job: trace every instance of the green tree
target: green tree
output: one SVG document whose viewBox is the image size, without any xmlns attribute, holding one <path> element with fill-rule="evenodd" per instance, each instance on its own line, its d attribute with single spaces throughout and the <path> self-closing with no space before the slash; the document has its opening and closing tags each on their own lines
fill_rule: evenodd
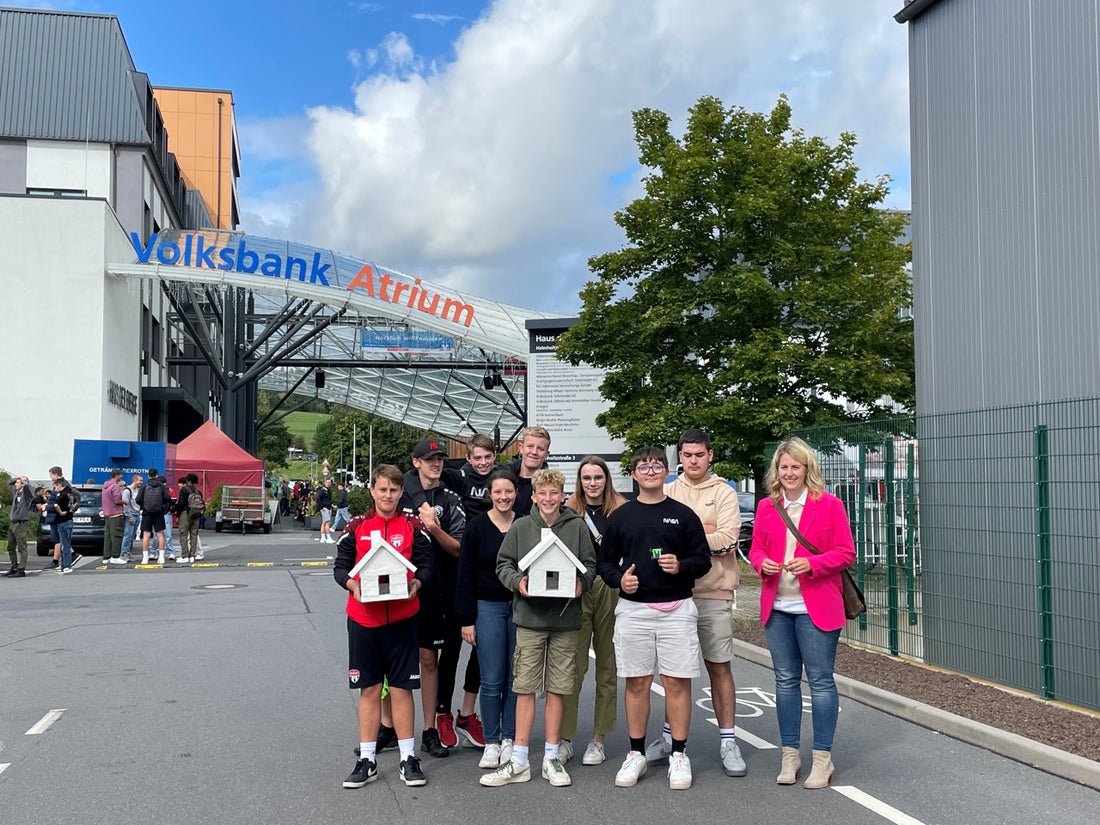
<svg viewBox="0 0 1100 825">
<path fill-rule="evenodd" d="M 266 471 L 270 474 L 274 471 L 287 466 L 288 458 L 288 451 L 292 444 L 293 438 L 286 426 L 281 421 L 267 425 L 260 430 L 258 441 L 258 457 L 264 461 Z"/>
<path fill-rule="evenodd" d="M 645 179 L 645 194 L 614 215 L 629 243 L 621 249 L 591 258 L 588 265 L 597 277 L 583 288 L 580 320 L 560 339 L 559 356 L 575 364 L 583 361 L 609 370 L 600 389 L 613 406 L 596 421 L 631 446 L 675 443 L 682 429 L 701 426 L 712 434 L 720 471 L 732 477 L 750 474 L 760 483 L 766 466 L 765 444 L 795 428 L 868 418 L 913 405 L 913 325 L 900 311 L 911 304 L 908 245 L 899 244 L 905 218 L 879 208 L 888 191 L 888 177 L 861 183 L 852 157 L 857 138 L 845 132 L 834 145 L 791 128 L 791 110 L 783 96 L 768 116 L 725 107 L 718 99 L 704 96 L 691 109 L 683 138 L 671 135 L 668 115 L 650 108 L 636 111 L 633 118 L 641 164 L 651 170 Z"/>
<path fill-rule="evenodd" d="M 365 483 L 369 480 L 369 447 L 373 425 L 373 457 L 375 465 L 389 463 L 405 469 L 411 466 L 412 449 L 416 442 L 430 434 L 425 431 L 347 407 L 333 404 L 331 408 L 331 417 L 317 426 L 314 442 L 319 462 L 327 457 L 332 470 L 338 469 L 342 454 L 345 467 L 350 470 L 352 465 L 353 427 L 356 452 L 357 479 Z"/>
</svg>

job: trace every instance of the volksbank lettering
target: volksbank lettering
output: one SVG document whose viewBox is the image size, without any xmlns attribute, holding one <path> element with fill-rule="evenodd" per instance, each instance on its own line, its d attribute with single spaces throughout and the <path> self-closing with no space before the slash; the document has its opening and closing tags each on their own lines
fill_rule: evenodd
<svg viewBox="0 0 1100 825">
<path fill-rule="evenodd" d="M 153 233 L 148 244 L 143 246 L 137 233 L 131 232 L 131 241 L 140 263 L 151 263 L 155 253 L 156 261 L 168 265 L 178 265 L 227 271 L 234 271 L 250 274 L 258 273 L 271 277 L 282 277 L 288 280 L 295 277 L 300 281 L 329 286 L 326 274 L 332 263 L 321 263 L 321 252 L 313 252 L 312 263 L 303 258 L 284 256 L 269 252 L 264 254 L 248 249 L 246 240 L 240 240 L 236 246 L 219 247 L 209 243 L 202 234 L 188 233 L 182 237 L 182 244 L 170 241 L 159 242 L 159 233 Z"/>
<path fill-rule="evenodd" d="M 160 240 L 159 233 L 153 234 L 147 244 L 142 244 L 137 233 L 131 233 L 131 242 L 140 264 L 152 263 L 255 274 L 330 286 L 327 275 L 333 263 L 321 263 L 321 252 L 313 252 L 312 260 L 268 252 L 263 254 L 248 248 L 247 239 L 242 239 L 234 246 L 219 246 L 201 234 L 188 233 L 176 240 Z M 475 307 L 469 303 L 432 292 L 417 277 L 410 283 L 389 272 L 364 264 L 345 289 L 350 292 L 364 293 L 371 298 L 411 309 L 468 328 L 475 320 Z"/>
</svg>

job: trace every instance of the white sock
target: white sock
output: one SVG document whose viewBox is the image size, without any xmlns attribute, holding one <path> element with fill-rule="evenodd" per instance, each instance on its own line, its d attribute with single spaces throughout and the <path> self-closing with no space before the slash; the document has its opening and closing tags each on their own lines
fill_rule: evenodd
<svg viewBox="0 0 1100 825">
<path fill-rule="evenodd" d="M 415 738 L 411 738 L 407 739 L 400 739 L 398 742 L 400 754 L 400 761 L 404 761 L 415 754 Z"/>
<path fill-rule="evenodd" d="M 360 742 L 360 759 L 367 759 L 373 762 L 376 762 L 376 742 L 372 741 L 373 742 Z"/>
<path fill-rule="evenodd" d="M 546 742 L 544 749 L 544 759 L 548 759 L 557 758 L 559 755 L 559 750 L 560 744 L 553 744 Z"/>
<path fill-rule="evenodd" d="M 663 737 L 665 742 L 670 745 L 672 744 L 672 738 L 670 725 L 667 723 L 665 723 L 663 729 Z"/>
<path fill-rule="evenodd" d="M 512 761 L 521 768 L 529 764 L 529 746 L 524 746 L 514 745 L 513 750 Z"/>
<path fill-rule="evenodd" d="M 720 728 L 720 739 L 721 743 L 728 741 L 735 742 L 735 729 L 733 728 L 725 729 L 727 728 Z"/>
</svg>

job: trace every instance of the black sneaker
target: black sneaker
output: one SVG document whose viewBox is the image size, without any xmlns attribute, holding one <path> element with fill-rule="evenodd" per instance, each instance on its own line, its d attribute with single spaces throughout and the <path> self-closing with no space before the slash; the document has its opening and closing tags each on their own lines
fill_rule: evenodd
<svg viewBox="0 0 1100 825">
<path fill-rule="evenodd" d="M 427 780 L 421 768 L 420 759 L 411 755 L 400 763 L 400 774 L 402 779 L 407 786 L 423 786 L 427 784 Z"/>
<path fill-rule="evenodd" d="M 429 728 L 422 733 L 421 750 L 435 758 L 446 758 L 449 754 L 448 749 L 442 745 L 437 729 L 433 728 Z"/>
<path fill-rule="evenodd" d="M 378 776 L 378 772 L 375 762 L 368 759 L 359 759 L 356 763 L 353 771 L 343 782 L 343 787 L 349 789 L 361 788 L 367 784 L 376 780 Z"/>
<path fill-rule="evenodd" d="M 376 746 L 378 752 L 397 747 L 398 741 L 398 737 L 394 728 L 380 725 L 378 731 L 376 739 Z"/>
<path fill-rule="evenodd" d="M 57 559 L 53 559 L 50 565 L 54 568 L 58 568 L 59 566 L 59 560 Z"/>
</svg>

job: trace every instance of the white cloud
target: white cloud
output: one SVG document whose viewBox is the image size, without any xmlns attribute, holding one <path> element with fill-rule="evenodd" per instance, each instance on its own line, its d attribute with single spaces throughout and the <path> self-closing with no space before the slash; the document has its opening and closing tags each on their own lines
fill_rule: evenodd
<svg viewBox="0 0 1100 825">
<path fill-rule="evenodd" d="M 434 23 L 440 25 L 444 25 L 449 22 L 453 21 L 462 20 L 461 16 L 457 15 L 452 15 L 429 13 L 413 13 L 412 18 L 416 20 Z"/>
<path fill-rule="evenodd" d="M 543 2 L 498 0 L 457 37 L 453 62 L 425 67 L 404 35 L 393 32 L 361 59 L 373 57 L 375 73 L 358 83 L 351 105 L 311 109 L 307 147 L 318 170 L 322 197 L 287 221 L 289 238 L 338 249 L 486 297 L 567 314 L 578 310 L 578 290 L 588 278 L 586 257 L 620 247 L 624 240 L 611 214 L 639 193 L 630 112 L 645 105 L 662 109 L 681 131 L 688 107 L 707 93 L 751 110 L 770 110 L 780 92 L 790 96 L 796 126 L 834 141 L 842 129 L 856 132 L 862 142 L 856 157 L 867 179 L 892 170 L 906 178 L 890 205 L 907 207 L 908 119 L 905 29 L 891 20 L 898 0 L 762 3 L 755 0 L 604 0 Z"/>
</svg>

